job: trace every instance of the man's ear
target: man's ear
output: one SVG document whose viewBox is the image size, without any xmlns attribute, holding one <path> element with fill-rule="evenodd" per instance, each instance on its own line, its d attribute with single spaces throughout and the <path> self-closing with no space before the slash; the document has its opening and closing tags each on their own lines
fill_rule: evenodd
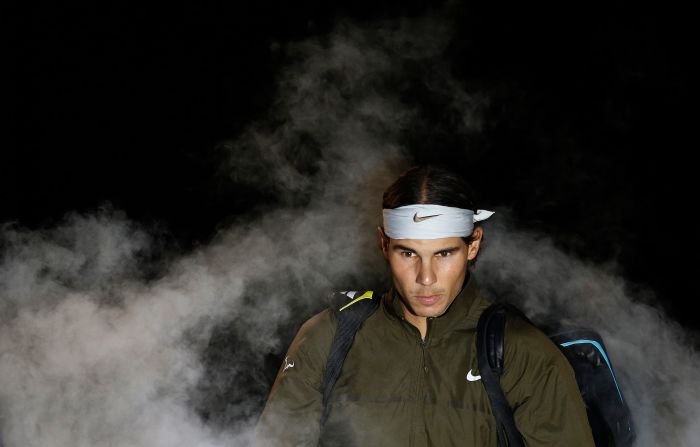
<svg viewBox="0 0 700 447">
<path fill-rule="evenodd" d="M 378 235 L 378 239 L 379 247 L 383 253 L 384 257 L 388 260 L 388 253 L 389 239 L 384 232 L 382 227 L 378 226 L 377 229 Z"/>
<path fill-rule="evenodd" d="M 480 227 L 475 227 L 472 234 L 472 240 L 468 246 L 468 261 L 475 259 L 478 253 L 483 235 L 483 229 Z"/>
</svg>

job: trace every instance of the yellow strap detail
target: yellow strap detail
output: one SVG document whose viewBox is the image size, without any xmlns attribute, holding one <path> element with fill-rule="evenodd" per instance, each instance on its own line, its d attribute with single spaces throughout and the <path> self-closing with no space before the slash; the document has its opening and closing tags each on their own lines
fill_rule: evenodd
<svg viewBox="0 0 700 447">
<path fill-rule="evenodd" d="M 373 291 L 366 291 L 365 293 L 355 298 L 347 304 L 340 308 L 339 311 L 343 311 L 344 310 L 350 306 L 363 299 L 372 299 L 373 295 Z"/>
</svg>

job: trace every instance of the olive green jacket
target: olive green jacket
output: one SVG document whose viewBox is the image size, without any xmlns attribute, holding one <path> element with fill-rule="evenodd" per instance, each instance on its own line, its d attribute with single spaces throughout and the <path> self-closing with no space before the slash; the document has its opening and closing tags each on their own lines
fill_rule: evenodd
<svg viewBox="0 0 700 447">
<path fill-rule="evenodd" d="M 428 319 L 428 330 L 424 341 L 416 328 L 404 320 L 399 298 L 393 291 L 383 295 L 381 304 L 359 330 L 330 398 L 326 423 L 321 426 L 323 406 L 320 386 L 336 325 L 335 313 L 328 309 L 309 319 L 298 332 L 282 365 L 256 429 L 257 445 L 276 446 L 497 446 L 497 438 L 488 397 L 478 375 L 475 342 L 475 333 L 479 315 L 490 304 L 479 295 L 474 278 L 471 274 L 468 282 L 444 315 Z M 518 319 L 509 319 L 506 323 L 504 369 L 501 384 L 527 446 L 594 446 L 584 406 L 570 364 L 548 337 L 531 325 Z"/>
</svg>

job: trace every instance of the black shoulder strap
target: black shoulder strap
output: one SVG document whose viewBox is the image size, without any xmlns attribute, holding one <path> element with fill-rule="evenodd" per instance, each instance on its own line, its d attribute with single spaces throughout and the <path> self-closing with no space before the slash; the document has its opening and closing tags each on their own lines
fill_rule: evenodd
<svg viewBox="0 0 700 447">
<path fill-rule="evenodd" d="M 524 447 L 522 436 L 516 426 L 511 409 L 500 386 L 500 377 L 503 371 L 504 353 L 504 336 L 506 316 L 511 307 L 501 303 L 492 305 L 484 311 L 480 317 L 477 327 L 477 357 L 479 372 L 490 401 L 492 410 L 496 423 L 499 447 Z"/>
<path fill-rule="evenodd" d="M 325 408 L 332 390 L 340 374 L 345 359 L 352 345 L 356 333 L 362 324 L 375 310 L 380 299 L 374 296 L 372 291 L 361 291 L 359 292 L 337 292 L 332 300 L 331 306 L 337 313 L 338 324 L 326 364 L 325 372 L 322 381 L 321 388 L 323 395 L 323 403 Z M 338 302 L 338 293 L 343 295 Z"/>
</svg>

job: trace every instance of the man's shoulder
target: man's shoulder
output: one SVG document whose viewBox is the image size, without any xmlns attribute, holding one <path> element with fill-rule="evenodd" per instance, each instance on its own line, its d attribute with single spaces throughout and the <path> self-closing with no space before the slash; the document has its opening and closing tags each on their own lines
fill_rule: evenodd
<svg viewBox="0 0 700 447">
<path fill-rule="evenodd" d="M 297 338 L 310 339 L 332 339 L 338 326 L 338 322 L 346 316 L 353 314 L 357 315 L 357 310 L 367 314 L 366 319 L 376 312 L 381 306 L 378 305 L 379 301 L 383 299 L 383 294 L 370 291 L 364 291 L 362 292 L 336 292 L 328 298 L 327 307 L 306 320 L 301 326 L 297 334 Z"/>
<path fill-rule="evenodd" d="M 566 374 L 572 374 L 571 365 L 558 347 L 542 329 L 518 316 L 512 315 L 507 318 L 504 338 L 505 364 L 510 364 L 510 369 L 519 371 L 517 375 L 532 375 L 543 374 L 547 371 L 554 369 Z"/>
<path fill-rule="evenodd" d="M 314 339 L 332 337 L 335 331 L 337 320 L 335 313 L 331 308 L 326 308 L 306 320 L 301 326 L 297 334 L 297 338 Z"/>
<path fill-rule="evenodd" d="M 300 353 L 314 357 L 321 357 L 326 356 L 332 342 L 336 326 L 332 312 L 328 309 L 324 309 L 306 320 L 297 331 L 288 349 L 288 354 L 296 354 Z"/>
</svg>

